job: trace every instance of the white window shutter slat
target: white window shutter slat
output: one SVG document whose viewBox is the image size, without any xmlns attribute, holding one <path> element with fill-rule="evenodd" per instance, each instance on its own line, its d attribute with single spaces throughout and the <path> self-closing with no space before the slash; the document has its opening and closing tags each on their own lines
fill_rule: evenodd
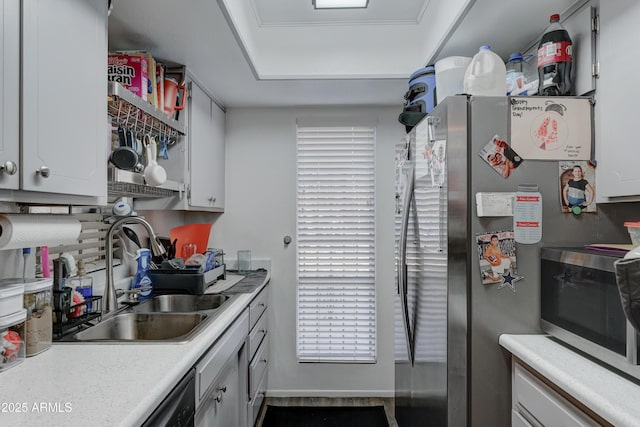
<svg viewBox="0 0 640 427">
<path fill-rule="evenodd" d="M 297 131 L 297 319 L 297 359 L 304 362 L 349 362 L 371 363 L 376 361 L 375 261 L 375 127 L 308 127 L 298 126 Z"/>
</svg>

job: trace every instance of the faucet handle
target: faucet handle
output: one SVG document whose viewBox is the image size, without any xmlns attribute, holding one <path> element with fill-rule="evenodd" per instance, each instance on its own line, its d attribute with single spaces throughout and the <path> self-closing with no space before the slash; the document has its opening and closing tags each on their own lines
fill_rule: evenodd
<svg viewBox="0 0 640 427">
<path fill-rule="evenodd" d="M 127 302 L 137 302 L 139 298 L 139 295 L 142 291 L 151 290 L 154 288 L 151 286 L 143 286 L 143 287 L 126 290 L 120 289 L 116 289 L 116 297 L 119 298 L 123 296 L 128 294 L 129 298 Z"/>
</svg>

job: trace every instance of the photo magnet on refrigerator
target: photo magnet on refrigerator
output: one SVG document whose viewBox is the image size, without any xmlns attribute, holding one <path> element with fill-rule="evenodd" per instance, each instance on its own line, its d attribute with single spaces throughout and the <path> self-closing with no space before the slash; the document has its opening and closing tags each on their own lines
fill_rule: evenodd
<svg viewBox="0 0 640 427">
<path fill-rule="evenodd" d="M 477 250 L 479 261 L 482 284 L 486 285 L 499 284 L 498 289 L 508 286 L 515 293 L 515 283 L 523 278 L 517 274 L 516 249 L 514 235 L 514 231 L 495 231 L 476 235 L 477 243 Z"/>
<path fill-rule="evenodd" d="M 561 161 L 559 164 L 559 180 L 562 212 L 578 215 L 582 213 L 596 213 L 595 193 L 596 189 L 595 174 L 595 168 L 589 161 Z"/>
<path fill-rule="evenodd" d="M 522 163 L 523 159 L 513 150 L 507 142 L 498 135 L 495 135 L 482 149 L 478 154 L 490 166 L 501 176 L 506 179 L 510 176 L 512 171 L 518 167 Z"/>
</svg>

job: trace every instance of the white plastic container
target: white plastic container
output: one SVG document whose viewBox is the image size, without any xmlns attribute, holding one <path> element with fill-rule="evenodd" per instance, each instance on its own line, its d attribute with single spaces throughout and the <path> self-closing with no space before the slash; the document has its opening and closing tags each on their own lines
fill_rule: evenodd
<svg viewBox="0 0 640 427">
<path fill-rule="evenodd" d="M 25 279 L 24 303 L 24 307 L 27 311 L 25 339 L 26 351 L 26 356 L 30 357 L 40 353 L 50 348 L 52 344 L 53 329 L 52 320 L 53 306 L 52 279 Z"/>
<path fill-rule="evenodd" d="M 436 84 L 437 88 L 436 93 L 437 103 L 441 102 L 448 96 L 464 93 L 463 85 L 465 72 L 472 58 L 460 56 L 452 56 L 441 59 L 435 63 Z"/>
<path fill-rule="evenodd" d="M 5 316 L 0 317 L 0 372 L 10 368 L 24 361 L 25 357 L 25 333 L 26 309 L 21 309 L 21 311 Z"/>
<path fill-rule="evenodd" d="M 16 282 L 22 279 L 4 279 L 0 281 L 0 317 L 9 315 L 21 311 L 23 307 L 24 284 Z"/>
<path fill-rule="evenodd" d="M 464 92 L 468 94 L 480 96 L 505 96 L 507 91 L 506 84 L 506 68 L 505 64 L 500 56 L 490 50 L 490 46 L 486 45 L 480 47 L 479 52 L 474 56 L 465 72 L 464 81 Z"/>
<path fill-rule="evenodd" d="M 624 225 L 626 226 L 630 236 L 633 245 L 636 246 L 640 246 L 640 222 L 625 222 Z"/>
</svg>

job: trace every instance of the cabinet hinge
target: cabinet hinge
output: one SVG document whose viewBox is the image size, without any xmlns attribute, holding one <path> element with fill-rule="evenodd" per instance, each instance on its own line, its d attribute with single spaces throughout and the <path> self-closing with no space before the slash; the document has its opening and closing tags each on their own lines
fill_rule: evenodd
<svg viewBox="0 0 640 427">
<path fill-rule="evenodd" d="M 599 78 L 600 74 L 599 70 L 600 68 L 599 62 L 597 62 L 592 64 L 592 77 L 597 78 Z"/>
<path fill-rule="evenodd" d="M 187 199 L 190 200 L 191 198 L 191 192 L 190 185 L 188 185 L 186 191 L 187 195 Z"/>
<path fill-rule="evenodd" d="M 595 15 L 592 19 L 592 26 L 591 31 L 597 34 L 598 34 L 600 29 L 599 15 Z"/>
</svg>

